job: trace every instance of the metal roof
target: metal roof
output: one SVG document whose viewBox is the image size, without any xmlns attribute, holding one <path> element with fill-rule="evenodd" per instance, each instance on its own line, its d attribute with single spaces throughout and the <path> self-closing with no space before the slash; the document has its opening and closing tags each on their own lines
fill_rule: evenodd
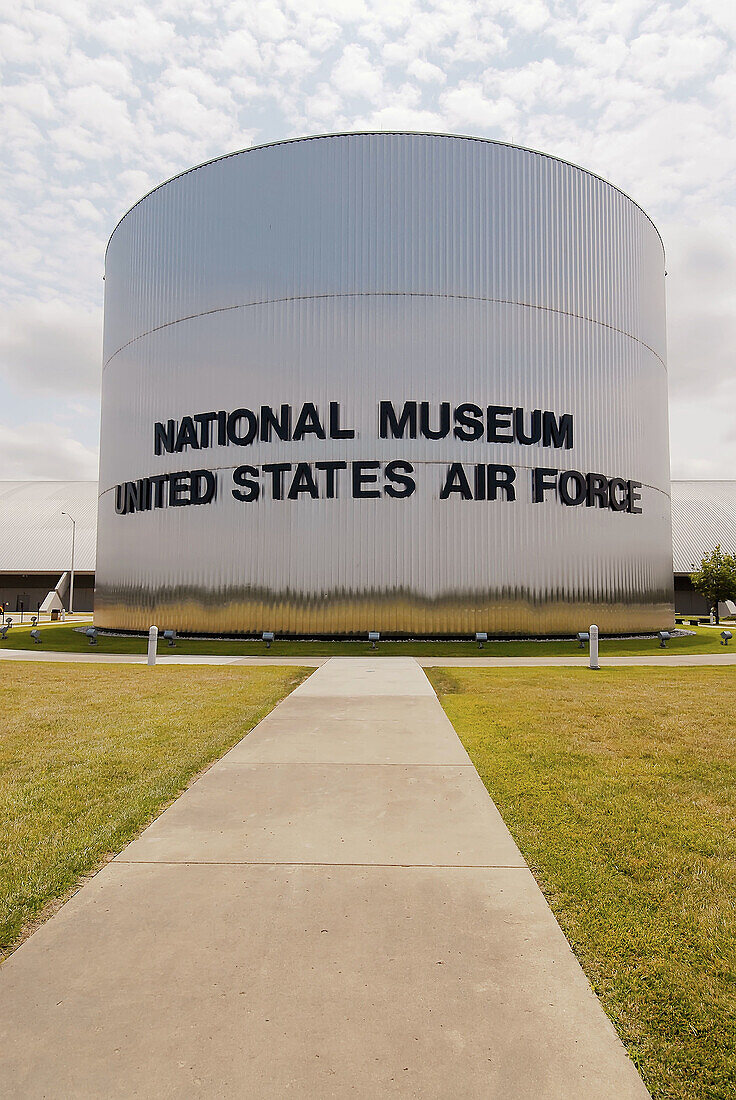
<svg viewBox="0 0 736 1100">
<path fill-rule="evenodd" d="M 690 573 L 719 543 L 725 552 L 736 554 L 736 481 L 672 481 L 671 486 L 674 573 Z"/>
<path fill-rule="evenodd" d="M 0 572 L 47 572 L 60 574 L 71 566 L 72 524 L 63 512 L 68 512 L 76 522 L 74 572 L 92 572 L 95 568 L 97 511 L 97 481 L 0 481 Z"/>
</svg>

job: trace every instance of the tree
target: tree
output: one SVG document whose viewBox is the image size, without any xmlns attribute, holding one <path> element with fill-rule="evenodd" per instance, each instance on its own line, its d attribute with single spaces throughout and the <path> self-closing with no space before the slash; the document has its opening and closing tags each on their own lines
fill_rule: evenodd
<svg viewBox="0 0 736 1100">
<path fill-rule="evenodd" d="M 723 552 L 718 544 L 711 553 L 702 559 L 700 568 L 691 574 L 690 578 L 694 588 L 707 600 L 715 615 L 716 623 L 719 623 L 718 603 L 728 600 L 736 600 L 736 557 Z"/>
</svg>

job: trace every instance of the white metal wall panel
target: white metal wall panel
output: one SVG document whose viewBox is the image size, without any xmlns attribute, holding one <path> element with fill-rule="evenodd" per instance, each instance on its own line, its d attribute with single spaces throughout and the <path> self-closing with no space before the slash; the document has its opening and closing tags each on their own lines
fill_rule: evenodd
<svg viewBox="0 0 736 1100">
<path fill-rule="evenodd" d="M 672 573 L 664 319 L 664 255 L 656 229 L 639 207 L 610 184 L 554 158 L 494 142 L 428 135 L 364 134 L 299 140 L 245 151 L 190 171 L 155 190 L 125 216 L 111 237 L 107 258 L 96 617 L 101 625 L 142 629 L 153 621 L 182 630 L 347 633 L 368 630 L 426 633 L 574 631 L 594 620 L 609 631 L 652 628 L 672 620 Z M 379 399 L 509 405 L 574 414 L 574 450 L 457 440 L 378 440 L 376 410 Z M 153 423 L 200 411 L 340 401 L 345 421 L 358 429 L 355 440 L 257 443 L 153 457 Z M 319 500 L 236 502 L 227 481 L 238 464 L 326 459 L 408 460 L 417 466 L 417 493 L 409 500 Z M 642 516 L 531 502 L 525 479 L 533 464 L 613 474 L 643 482 Z M 116 483 L 197 466 L 220 469 L 225 490 L 212 505 L 117 516 L 112 502 Z M 519 467 L 519 497 L 515 503 L 438 500 L 441 471 L 453 461 L 506 463 Z"/>
<path fill-rule="evenodd" d="M 96 481 L 0 481 L 0 572 L 13 573 L 61 573 L 71 565 L 72 522 L 66 512 L 75 519 L 75 569 L 80 572 L 93 572 L 95 568 L 96 532 L 98 500 L 98 487 Z"/>
<path fill-rule="evenodd" d="M 700 566 L 701 560 L 719 544 L 725 553 L 736 554 L 736 481 L 673 481 L 671 486 L 672 500 L 673 543 L 674 571 L 678 573 L 689 573 Z"/>
</svg>

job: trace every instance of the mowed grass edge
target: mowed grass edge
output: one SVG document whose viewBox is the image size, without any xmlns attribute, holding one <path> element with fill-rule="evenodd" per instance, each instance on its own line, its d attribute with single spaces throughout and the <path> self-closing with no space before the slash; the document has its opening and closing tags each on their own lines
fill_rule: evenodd
<svg viewBox="0 0 736 1100">
<path fill-rule="evenodd" d="M 490 657 L 541 657 L 571 656 L 585 660 L 587 653 L 574 638 L 545 640 L 525 639 L 490 640 L 480 649 L 472 638 L 451 640 L 431 639 L 380 640 L 375 650 L 367 639 L 292 639 L 278 635 L 268 650 L 261 639 L 235 638 L 224 639 L 179 637 L 172 648 L 159 636 L 158 656 L 199 655 L 281 657 L 302 658 L 340 656 L 369 657 L 397 656 Z M 93 656 L 103 654 L 122 654 L 144 656 L 147 651 L 147 637 L 98 634 L 96 646 L 92 646 L 83 632 L 68 624 L 44 624 L 40 627 L 41 643 L 37 645 L 30 636 L 31 624 L 27 622 L 11 627 L 5 640 L 0 639 L 0 651 L 27 650 L 34 652 L 84 653 Z M 733 641 L 728 648 L 721 644 L 720 628 L 702 627 L 686 627 L 689 633 L 671 639 L 663 650 L 656 637 L 634 638 L 600 637 L 600 652 L 602 661 L 608 656 L 651 656 L 662 657 L 693 654 L 729 654 L 736 651 Z M 734 632 L 734 624 L 726 624 L 724 628 Z M 587 630 L 588 624 L 582 624 L 581 629 Z"/>
<path fill-rule="evenodd" d="M 535 875 L 592 984 L 656 1100 L 723 1100 L 736 1096 L 736 714 L 733 674 L 729 669 L 619 669 L 596 672 L 572 669 L 431 669 L 426 671 L 486 786 Z"/>
<path fill-rule="evenodd" d="M 4 664 L 0 690 L 0 907 L 0 961 L 18 944 L 34 922 L 83 878 L 123 848 L 136 835 L 204 769 L 236 743 L 312 670 L 299 667 L 226 668 L 209 666 L 175 667 Z"/>
</svg>

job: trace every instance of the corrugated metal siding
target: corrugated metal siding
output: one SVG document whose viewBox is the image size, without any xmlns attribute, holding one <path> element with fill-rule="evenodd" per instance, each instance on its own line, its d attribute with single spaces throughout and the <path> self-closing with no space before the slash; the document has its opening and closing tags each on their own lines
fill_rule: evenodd
<svg viewBox="0 0 736 1100">
<path fill-rule="evenodd" d="M 215 162 L 170 181 L 133 209 L 111 238 L 106 271 L 105 362 L 131 340 L 159 326 L 210 310 L 297 297 L 375 293 L 459 295 L 572 313 L 620 330 L 665 357 L 663 249 L 652 223 L 631 200 L 601 179 L 554 158 L 486 141 L 419 135 L 376 134 L 321 138 L 258 148 Z"/>
<path fill-rule="evenodd" d="M 670 524 L 662 246 L 653 225 L 632 201 L 596 177 L 555 159 L 496 143 L 421 135 L 372 134 L 325 138 L 265 147 L 215 162 L 165 184 L 133 209 L 114 232 L 107 255 L 98 570 L 98 619 L 107 625 L 147 626 L 153 615 L 181 629 L 236 630 L 273 629 L 303 633 L 377 629 L 419 632 L 576 630 L 594 615 L 607 630 L 654 626 L 671 614 Z M 415 462 L 419 486 L 412 500 L 269 501 L 243 506 L 226 490 L 214 506 L 115 516 L 111 492 L 117 482 L 198 465 L 219 468 L 226 480 L 241 462 L 392 459 Z M 377 440 L 376 407 L 380 399 L 474 402 L 573 412 L 577 435 L 574 452 L 481 442 Z M 451 460 L 516 464 L 525 480 L 532 464 L 617 474 L 644 483 L 644 516 L 531 505 L 526 491 L 514 505 L 437 500 L 440 470 Z M 357 439 L 224 447 L 153 458 L 153 422 L 200 411 L 339 400 Z"/>
<path fill-rule="evenodd" d="M 673 534 L 674 573 L 689 573 L 699 566 L 703 558 L 713 550 L 718 543 L 725 552 L 736 554 L 736 481 L 673 481 L 671 487 Z"/>
<path fill-rule="evenodd" d="M 75 570 L 82 572 L 95 571 L 97 507 L 97 482 L 25 481 L 0 481 L 0 573 L 63 572 L 71 567 L 72 523 L 61 511 L 67 511 L 76 521 L 75 552 Z"/>
<path fill-rule="evenodd" d="M 62 527 L 58 522 L 62 507 L 77 518 L 77 545 L 75 555 L 80 571 L 94 571 L 97 511 L 97 482 L 0 482 L 0 572 L 29 572 L 62 571 L 68 567 L 71 547 L 69 523 L 65 519 Z M 688 573 L 719 543 L 728 553 L 736 553 L 736 481 L 672 481 L 671 489 L 674 572 Z"/>
</svg>

